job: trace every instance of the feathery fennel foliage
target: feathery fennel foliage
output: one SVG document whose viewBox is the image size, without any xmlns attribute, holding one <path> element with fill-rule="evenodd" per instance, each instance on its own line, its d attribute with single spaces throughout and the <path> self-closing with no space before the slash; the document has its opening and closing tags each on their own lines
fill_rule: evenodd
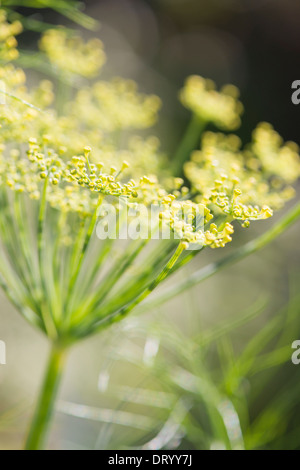
<svg viewBox="0 0 300 470">
<path fill-rule="evenodd" d="M 300 446 L 297 420 L 299 409 L 299 384 L 292 365 L 288 368 L 291 359 L 291 344 L 299 327 L 299 297 L 298 292 L 281 311 L 277 312 L 262 327 L 261 318 L 266 312 L 266 299 L 261 299 L 237 316 L 194 334 L 186 334 L 158 316 L 156 321 L 143 322 L 139 319 L 130 319 L 115 330 L 108 352 L 105 356 L 99 378 L 99 391 L 102 398 L 109 397 L 111 408 L 99 408 L 71 402 L 59 402 L 58 409 L 65 415 L 101 424 L 96 448 L 107 449 L 119 448 L 148 450 L 179 449 L 218 450 L 265 450 L 296 449 Z M 115 369 L 120 366 L 130 372 L 126 385 L 120 385 L 115 378 Z M 251 327 L 254 336 L 244 345 L 238 340 Z M 202 311 L 194 307 L 193 320 L 201 315 Z M 279 380 L 284 370 L 285 381 Z"/>
</svg>

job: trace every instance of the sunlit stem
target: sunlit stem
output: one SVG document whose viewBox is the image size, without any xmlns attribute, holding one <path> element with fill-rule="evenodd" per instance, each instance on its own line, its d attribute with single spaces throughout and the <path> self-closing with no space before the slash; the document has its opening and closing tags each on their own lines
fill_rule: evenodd
<svg viewBox="0 0 300 470">
<path fill-rule="evenodd" d="M 54 411 L 54 406 L 65 363 L 67 348 L 54 342 L 50 355 L 47 369 L 40 395 L 29 432 L 25 447 L 26 450 L 43 450 L 48 434 L 52 416 Z"/>
<path fill-rule="evenodd" d="M 189 158 L 191 154 L 195 149 L 199 148 L 200 138 L 202 133 L 206 126 L 206 122 L 194 114 L 191 119 L 181 142 L 177 150 L 172 162 L 172 171 L 175 176 L 181 176 L 183 173 L 183 168 L 184 164 Z"/>
<path fill-rule="evenodd" d="M 43 110 L 20 98 L 4 90 L 0 90 L 0 94 L 2 94 L 9 97 L 10 98 L 23 104 L 30 108 L 40 112 L 43 112 Z M 1 1 L 0 4 L 1 6 Z"/>
<path fill-rule="evenodd" d="M 57 110 L 59 115 L 63 115 L 66 104 L 71 100 L 72 92 L 72 87 L 71 83 L 68 83 L 68 79 L 63 73 L 62 75 L 58 77 L 57 98 Z"/>
<path fill-rule="evenodd" d="M 94 332 L 101 330 L 114 322 L 119 321 L 126 316 L 154 290 L 161 282 L 167 278 L 176 264 L 182 253 L 186 248 L 186 242 L 180 242 L 174 253 L 160 273 L 158 275 L 142 293 L 132 302 L 127 306 L 114 313 L 98 323 L 94 329 Z"/>
<path fill-rule="evenodd" d="M 93 234 L 97 223 L 98 217 L 98 210 L 102 203 L 103 199 L 103 195 L 99 195 L 97 206 L 95 210 L 87 231 L 86 235 L 84 239 L 83 244 L 80 255 L 79 255 L 77 264 L 70 280 L 67 297 L 66 304 L 68 307 L 68 302 L 71 297 L 77 281 L 88 249 Z M 66 311 L 66 324 L 68 327 L 70 318 L 70 311 Z"/>
<path fill-rule="evenodd" d="M 52 317 L 48 309 L 46 300 L 47 292 L 47 284 L 45 278 L 44 262 L 45 262 L 44 256 L 45 244 L 45 225 L 46 219 L 47 199 L 48 177 L 47 177 L 44 182 L 43 190 L 41 198 L 38 222 L 38 256 L 40 275 L 43 294 L 41 301 L 41 311 L 46 330 L 49 338 L 56 339 L 57 337 L 57 333 L 55 325 Z"/>
</svg>

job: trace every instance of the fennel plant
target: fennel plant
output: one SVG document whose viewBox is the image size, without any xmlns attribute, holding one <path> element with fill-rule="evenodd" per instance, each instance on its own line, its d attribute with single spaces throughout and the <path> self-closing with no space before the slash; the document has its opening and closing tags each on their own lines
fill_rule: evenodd
<svg viewBox="0 0 300 470">
<path fill-rule="evenodd" d="M 201 150 L 193 150 L 207 124 L 212 123 L 224 130 L 232 130 L 238 127 L 242 110 L 236 87 L 228 86 L 218 92 L 211 81 L 196 77 L 189 77 L 180 95 L 182 103 L 193 112 L 192 130 L 188 130 L 174 160 L 174 174 L 155 137 L 143 137 L 138 133 L 155 123 L 160 104 L 159 97 L 140 94 L 135 83 L 117 77 L 107 82 L 97 78 L 106 59 L 102 43 L 96 38 L 85 43 L 78 35 L 62 29 L 45 31 L 39 45 L 42 56 L 58 77 L 57 86 L 45 79 L 35 88 L 27 87 L 25 71 L 16 65 L 18 54 L 16 37 L 22 29 L 20 21 L 9 23 L 3 10 L 0 14 L 0 68 L 1 92 L 4 102 L 0 109 L 0 205 L 0 285 L 20 313 L 49 339 L 51 351 L 45 377 L 26 443 L 26 449 L 40 449 L 44 446 L 68 352 L 73 345 L 123 319 L 161 283 L 205 248 L 222 248 L 231 241 L 235 222 L 247 228 L 251 221 L 267 219 L 295 194 L 292 185 L 300 175 L 300 162 L 296 144 L 284 142 L 269 124 L 260 124 L 254 132 L 252 142 L 244 148 L 236 135 L 207 132 L 202 135 Z M 262 243 L 277 235 L 300 215 L 297 207 Z M 154 206 L 157 210 L 154 219 L 148 224 Z M 125 220 L 132 230 L 124 235 Z"/>
</svg>

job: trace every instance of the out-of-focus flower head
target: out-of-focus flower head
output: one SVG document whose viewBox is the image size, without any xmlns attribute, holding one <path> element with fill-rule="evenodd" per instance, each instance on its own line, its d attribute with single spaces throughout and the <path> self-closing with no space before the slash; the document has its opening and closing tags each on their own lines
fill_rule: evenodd
<svg viewBox="0 0 300 470">
<path fill-rule="evenodd" d="M 101 40 L 93 39 L 87 42 L 83 42 L 80 36 L 71 33 L 67 33 L 64 29 L 54 29 L 52 30 L 48 30 L 43 36 L 40 42 L 40 48 L 47 56 L 53 66 L 57 69 L 59 73 L 64 73 L 78 75 L 88 78 L 92 78 L 98 75 L 99 72 L 105 62 L 106 58 Z"/>
<path fill-rule="evenodd" d="M 239 100 L 238 102 L 239 91 L 235 86 L 231 85 L 225 86 L 218 92 L 213 81 L 196 76 L 191 76 L 187 79 L 184 87 L 180 93 L 180 99 L 182 104 L 189 109 L 201 120 L 205 123 L 213 123 L 218 127 L 222 129 L 231 130 L 238 128 L 240 124 L 240 116 L 244 108 Z"/>
<path fill-rule="evenodd" d="M 214 211 L 225 214 L 234 219 L 244 220 L 247 226 L 250 220 L 267 218 L 271 216 L 274 210 L 281 208 L 294 194 L 294 189 L 289 185 L 300 176 L 300 160 L 296 145 L 290 143 L 284 144 L 278 135 L 269 125 L 259 124 L 253 134 L 253 142 L 247 146 L 245 151 L 241 147 L 241 141 L 237 136 L 208 132 L 203 135 L 201 150 L 193 152 L 190 161 L 185 164 L 185 173 L 191 184 L 194 191 L 198 194 L 197 200 L 214 207 Z M 272 145 L 270 141 L 271 135 L 273 136 Z M 289 163 L 289 169 L 285 168 Z"/>
<path fill-rule="evenodd" d="M 17 42 L 15 37 L 22 32 L 22 26 L 20 22 L 16 21 L 12 23 L 6 23 L 6 14 L 2 9 L 0 12 L 0 62 L 8 62 L 14 60 L 18 57 Z"/>
<path fill-rule="evenodd" d="M 114 78 L 111 82 L 102 81 L 96 82 L 90 90 L 90 88 L 81 90 L 76 97 L 72 109 L 74 116 L 79 114 L 83 122 L 90 128 L 95 128 L 95 121 L 102 130 L 110 132 L 128 128 L 141 129 L 147 128 L 153 125 L 156 121 L 161 102 L 159 98 L 153 95 L 148 96 L 137 92 L 137 84 L 131 80 L 126 80 L 119 78 Z"/>
</svg>

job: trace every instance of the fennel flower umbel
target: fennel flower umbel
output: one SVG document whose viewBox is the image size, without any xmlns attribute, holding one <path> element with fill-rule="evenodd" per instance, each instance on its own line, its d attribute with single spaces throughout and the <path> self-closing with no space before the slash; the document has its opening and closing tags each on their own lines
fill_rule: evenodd
<svg viewBox="0 0 300 470">
<path fill-rule="evenodd" d="M 180 165 L 179 177 L 171 173 L 166 158 L 159 149 L 159 140 L 154 137 L 141 138 L 138 131 L 149 127 L 155 122 L 160 105 L 159 97 L 142 95 L 132 81 L 116 78 L 110 81 L 96 80 L 90 85 L 86 80 L 98 76 L 105 59 L 102 43 L 96 39 L 85 43 L 77 36 L 70 37 L 63 29 L 47 31 L 40 42 L 41 54 L 58 75 L 60 85 L 56 91 L 51 81 L 43 80 L 36 89 L 27 89 L 25 72 L 12 63 L 18 56 L 15 36 L 22 31 L 20 23 L 9 24 L 1 11 L 0 16 L 0 70 L 1 92 L 6 102 L 0 108 L 0 285 L 22 315 L 49 338 L 52 348 L 45 380 L 26 444 L 27 449 L 43 448 L 67 351 L 75 343 L 125 317 L 165 279 L 205 247 L 220 248 L 232 240 L 234 219 L 247 227 L 251 220 L 266 219 L 294 194 L 291 185 L 298 177 L 300 170 L 298 150 L 295 144 L 284 144 L 270 125 L 262 124 L 254 131 L 253 142 L 243 149 L 237 136 L 212 133 L 204 133 L 201 149 L 186 155 L 187 139 L 175 166 Z M 194 118 L 191 140 L 208 121 L 228 130 L 238 127 L 242 108 L 235 87 L 228 87 L 219 92 L 208 82 L 199 77 L 190 77 L 180 95 L 183 104 L 192 110 Z M 153 226 L 142 231 L 144 236 L 133 236 L 121 241 L 111 233 L 122 233 L 125 218 L 141 228 L 153 206 L 159 209 Z M 108 205 L 114 216 L 113 231 L 106 215 Z M 166 231 L 172 235 L 167 239 L 158 239 Z M 189 187 L 185 186 L 181 173 L 186 175 Z M 67 83 L 70 89 L 68 94 L 62 93 Z M 109 234 L 100 241 L 99 232 Z M 143 217 L 135 208 L 144 209 Z M 76 83 L 79 92 L 71 88 Z"/>
</svg>

